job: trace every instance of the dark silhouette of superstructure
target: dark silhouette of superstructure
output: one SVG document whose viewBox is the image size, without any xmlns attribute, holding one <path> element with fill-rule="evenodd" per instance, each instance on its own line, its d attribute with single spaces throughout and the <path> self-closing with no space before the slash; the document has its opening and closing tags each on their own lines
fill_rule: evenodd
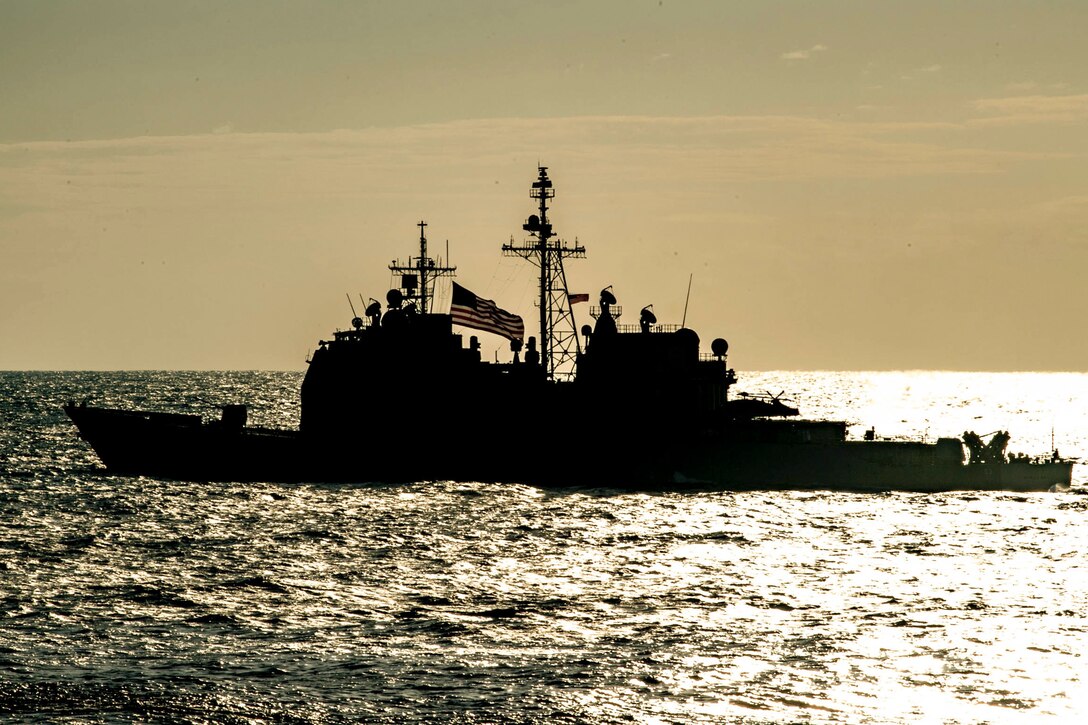
<svg viewBox="0 0 1088 725">
<path fill-rule="evenodd" d="M 972 433 L 928 442 L 878 440 L 870 430 L 863 440 L 848 440 L 844 421 L 805 420 L 779 396 L 730 395 L 738 377 L 727 365 L 728 342 L 717 337 L 704 355 L 697 332 L 682 326 L 660 324 L 650 304 L 641 309 L 637 326 L 617 323 L 623 312 L 611 287 L 604 288 L 589 311 L 595 322 L 577 329 L 564 268 L 564 259 L 585 257 L 585 247 L 557 239 L 547 214 L 556 190 L 543 166 L 530 190 L 539 207 L 523 226 L 532 239 L 503 245 L 503 254 L 524 258 L 539 268 L 539 330 L 524 340 L 522 320 L 455 284 L 450 313 L 433 310 L 436 281 L 455 276 L 456 268 L 429 256 L 424 222 L 420 222 L 419 256 L 389 266 L 400 285 L 387 293 L 384 306 L 373 298 L 359 317 L 352 302 L 352 327 L 318 343 L 302 383 L 300 428 L 293 431 L 248 427 L 245 405 L 225 406 L 221 419 L 207 422 L 194 415 L 108 409 L 70 403 L 64 408 L 110 472 L 198 480 L 341 481 L 469 480 L 667 490 L 691 488 L 837 488 L 857 490 L 1043 490 L 1070 485 L 1072 464 L 1053 455 L 1038 459 L 1005 456 L 1008 434 L 1000 431 L 988 444 Z M 509 337 L 510 362 L 482 360 L 477 336 L 463 337 L 463 324 Z M 573 428 L 589 429 L 588 452 L 573 462 Z"/>
</svg>

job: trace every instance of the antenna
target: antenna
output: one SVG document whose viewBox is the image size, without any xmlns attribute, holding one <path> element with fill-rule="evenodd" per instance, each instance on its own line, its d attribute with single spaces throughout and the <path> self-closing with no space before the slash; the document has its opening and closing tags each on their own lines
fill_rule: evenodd
<svg viewBox="0 0 1088 725">
<path fill-rule="evenodd" d="M 355 310 L 352 302 L 349 293 L 345 293 L 350 306 L 352 311 L 353 317 L 351 321 L 352 327 L 356 330 L 360 330 L 363 326 L 363 320 L 357 314 Z"/>
<path fill-rule="evenodd" d="M 683 317 L 681 327 L 686 327 L 686 317 L 688 308 L 688 304 L 690 299 L 690 295 L 693 273 L 689 273 L 689 282 L 687 290 L 687 294 L 685 300 L 685 304 Z"/>
</svg>

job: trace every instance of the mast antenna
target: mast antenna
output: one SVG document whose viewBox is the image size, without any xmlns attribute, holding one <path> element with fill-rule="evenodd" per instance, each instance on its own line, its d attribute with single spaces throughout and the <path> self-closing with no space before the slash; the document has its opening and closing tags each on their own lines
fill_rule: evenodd
<svg viewBox="0 0 1088 725">
<path fill-rule="evenodd" d="M 690 299 L 690 295 L 693 273 L 689 273 L 689 282 L 686 295 L 685 302 L 684 312 L 681 327 L 686 327 L 686 317 L 688 309 L 688 304 Z"/>
<path fill-rule="evenodd" d="M 349 293 L 345 293 L 351 309 L 353 314 L 353 317 L 351 321 L 353 328 L 357 330 L 361 329 L 363 325 L 363 320 L 357 314 L 354 307 Z"/>
</svg>

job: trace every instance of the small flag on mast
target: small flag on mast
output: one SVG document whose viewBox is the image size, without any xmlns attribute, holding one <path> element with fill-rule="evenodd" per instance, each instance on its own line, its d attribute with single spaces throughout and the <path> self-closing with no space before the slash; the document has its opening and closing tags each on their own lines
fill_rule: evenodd
<svg viewBox="0 0 1088 725">
<path fill-rule="evenodd" d="M 578 293 L 576 294 L 567 292 L 568 300 L 570 304 L 574 304 L 582 302 L 589 302 L 589 293 Z"/>
<path fill-rule="evenodd" d="M 493 301 L 480 298 L 470 291 L 454 282 L 450 310 L 452 322 L 463 326 L 494 333 L 512 340 L 524 340 L 524 324 L 522 318 L 497 307 Z"/>
</svg>

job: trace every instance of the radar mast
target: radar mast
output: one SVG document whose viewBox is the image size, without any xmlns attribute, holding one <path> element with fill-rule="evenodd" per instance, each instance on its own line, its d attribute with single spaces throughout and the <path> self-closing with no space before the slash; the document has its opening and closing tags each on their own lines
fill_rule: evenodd
<svg viewBox="0 0 1088 725">
<path fill-rule="evenodd" d="M 418 311 L 423 314 L 428 314 L 434 298 L 435 283 L 439 277 L 454 277 L 456 270 L 456 266 L 446 266 L 441 258 L 435 260 L 427 255 L 427 240 L 424 232 L 427 223 L 422 220 L 416 224 L 420 229 L 420 252 L 418 257 L 410 257 L 405 265 L 396 260 L 388 267 L 394 275 L 400 274 L 399 285 L 406 303 L 418 302 Z"/>
<path fill-rule="evenodd" d="M 539 301 L 541 358 L 549 378 L 555 380 L 568 380 L 573 377 L 575 364 L 580 353 L 580 343 L 567 288 L 564 265 L 564 258 L 585 258 L 585 248 L 575 241 L 573 246 L 557 238 L 553 240 L 552 226 L 547 217 L 548 201 L 556 196 L 553 184 L 547 173 L 547 167 L 539 166 L 537 180 L 533 182 L 529 197 L 539 200 L 539 216 L 532 214 L 522 228 L 535 238 L 518 245 L 512 241 L 502 246 L 503 255 L 522 257 L 540 268 Z"/>
</svg>

